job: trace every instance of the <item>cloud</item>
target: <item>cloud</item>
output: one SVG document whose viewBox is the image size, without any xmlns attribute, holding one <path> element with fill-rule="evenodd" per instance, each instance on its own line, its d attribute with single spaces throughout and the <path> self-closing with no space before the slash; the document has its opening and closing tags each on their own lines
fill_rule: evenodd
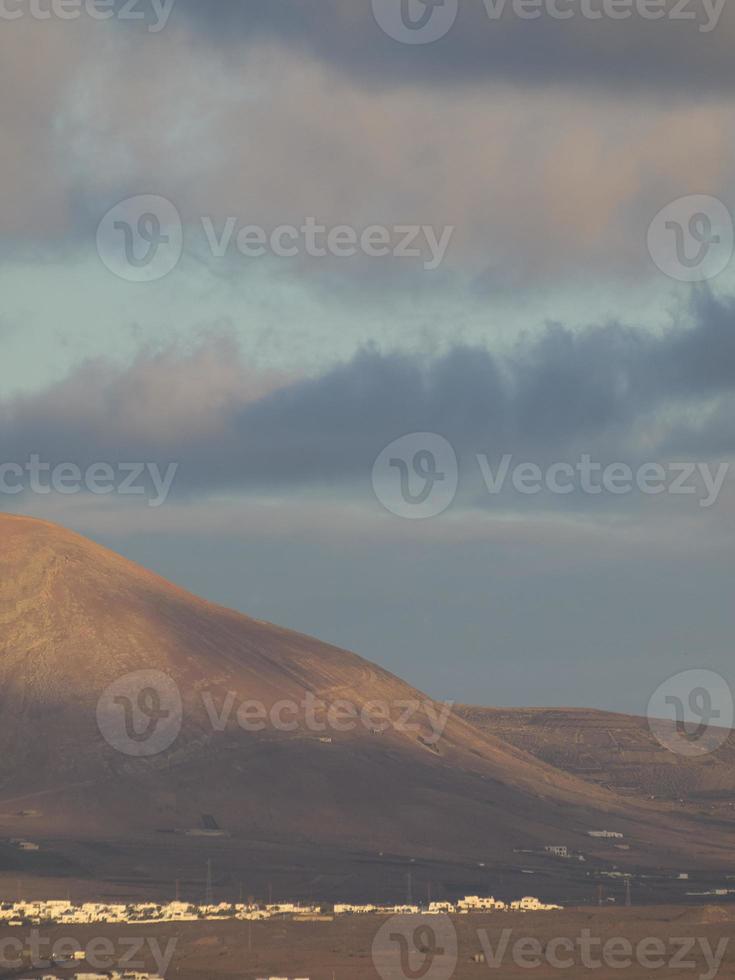
<svg viewBox="0 0 735 980">
<path fill-rule="evenodd" d="M 216 273 L 240 277 L 249 262 L 231 248 L 226 259 L 214 259 L 205 245 L 201 219 L 210 217 L 218 236 L 231 216 L 237 230 L 251 223 L 270 231 L 284 223 L 300 228 L 309 216 L 329 227 L 346 224 L 360 231 L 371 225 L 430 225 L 439 237 L 446 226 L 455 228 L 445 259 L 437 271 L 425 274 L 419 260 L 374 258 L 280 260 L 285 273 L 299 278 L 327 276 L 416 288 L 455 274 L 481 284 L 537 286 L 562 277 L 574 281 L 587 273 L 643 279 L 660 275 L 646 252 L 646 228 L 659 209 L 675 198 L 705 189 L 729 202 L 735 170 L 735 149 L 729 136 L 731 107 L 725 100 L 666 104 L 644 99 L 632 108 L 628 99 L 550 87 L 542 93 L 496 86 L 489 92 L 479 83 L 462 90 L 421 85 L 394 91 L 361 86 L 314 60 L 272 43 L 248 49 L 241 62 L 219 61 L 217 52 L 194 47 L 191 78 L 208 78 L 204 95 L 173 79 L 180 44 L 168 39 L 153 51 L 150 41 L 128 54 L 123 47 L 89 78 L 91 92 L 106 92 L 102 78 L 120 77 L 111 96 L 86 96 L 66 118 L 75 171 L 85 190 L 74 199 L 78 222 L 91 242 L 99 218 L 122 197 L 154 191 L 173 201 L 187 226 L 189 247 Z M 138 106 L 155 91 L 152 111 L 141 116 Z"/>
<path fill-rule="evenodd" d="M 178 12 L 188 16 L 199 36 L 228 51 L 268 40 L 286 41 L 297 52 L 305 51 L 376 88 L 390 85 L 427 86 L 436 91 L 470 82 L 508 80 L 521 85 L 580 83 L 619 92 L 642 88 L 684 92 L 690 97 L 695 93 L 732 90 L 735 76 L 731 55 L 735 34 L 735 12 L 729 2 L 713 4 L 704 0 L 662 0 L 653 13 L 662 19 L 649 20 L 637 12 L 643 5 L 629 4 L 621 19 L 583 17 L 583 4 L 572 0 L 555 5 L 563 11 L 576 11 L 571 19 L 556 19 L 545 12 L 548 5 L 543 3 L 532 21 L 514 15 L 512 1 L 460 0 L 457 19 L 448 34 L 427 45 L 399 44 L 379 27 L 369 0 L 272 0 L 245 0 L 233 4 L 210 0 L 179 0 Z M 374 8 L 392 14 L 400 0 L 376 0 Z M 587 5 L 595 15 L 605 8 L 601 0 L 591 0 Z M 503 11 L 500 17 L 489 18 L 487 9 Z"/>
<path fill-rule="evenodd" d="M 197 346 L 190 348 L 175 345 L 162 349 L 145 349 L 124 369 L 102 358 L 84 362 L 64 380 L 33 396 L 21 396 L 5 406 L 4 418 L 11 432 L 14 419 L 48 447 L 51 443 L 41 435 L 51 425 L 56 431 L 56 438 L 90 439 L 100 452 L 105 441 L 109 447 L 125 445 L 131 453 L 136 445 L 149 447 L 178 446 L 185 440 L 194 443 L 219 436 L 231 417 L 285 382 L 286 378 L 273 372 L 251 372 L 241 363 L 234 342 L 225 335 L 213 334 Z"/>
<path fill-rule="evenodd" d="M 85 58 L 84 44 L 88 37 L 84 29 L 70 30 L 67 24 L 58 20 L 42 23 L 26 18 L 19 22 L 3 23 L 0 32 L 0 88 L 4 94 L 0 107 L 0 128 L 3 134 L 3 150 L 0 162 L 0 248 L 3 240 L 14 240 L 16 250 L 19 243 L 39 242 L 47 235 L 55 236 L 67 232 L 71 219 L 71 199 L 60 175 L 63 146 L 57 128 L 57 114 L 69 81 L 80 70 Z"/>
<path fill-rule="evenodd" d="M 607 462 L 666 459 L 707 444 L 719 454 L 735 454 L 735 438 L 723 428 L 724 411 L 735 395 L 735 302 L 701 291 L 678 323 L 659 336 L 615 323 L 575 332 L 553 324 L 538 338 L 519 342 L 508 355 L 496 355 L 485 349 L 458 347 L 435 359 L 402 352 L 384 354 L 369 349 L 313 378 L 255 377 L 239 360 L 231 344 L 215 336 L 192 350 L 143 353 L 126 369 L 98 361 L 80 366 L 65 381 L 35 395 L 12 399 L 0 407 L 2 459 L 23 462 L 32 452 L 51 462 L 178 461 L 177 491 L 196 496 L 229 492 L 284 493 L 367 491 L 373 462 L 384 446 L 408 432 L 437 432 L 449 439 L 460 456 L 513 454 L 542 464 L 590 451 Z"/>
<path fill-rule="evenodd" d="M 724 92 L 707 98 L 649 93 L 632 102 L 614 86 L 606 90 L 548 84 L 542 89 L 496 81 L 490 88 L 479 78 L 467 79 L 462 86 L 420 80 L 394 88 L 345 74 L 307 45 L 290 46 L 303 28 L 255 26 L 242 50 L 198 34 L 183 15 L 156 36 L 111 24 L 17 22 L 0 38 L 0 82 L 24 94 L 23 101 L 8 99 L 3 112 L 6 151 L 0 161 L 0 199 L 4 216 L 0 252 L 7 262 L 29 254 L 62 262 L 78 249 L 91 253 L 99 220 L 119 200 L 142 193 L 158 193 L 175 203 L 187 227 L 187 256 L 209 268 L 213 278 L 242 278 L 252 262 L 232 250 L 226 259 L 214 259 L 205 247 L 202 218 L 210 218 L 219 232 L 231 215 L 239 228 L 252 222 L 270 231 L 282 224 L 302 225 L 309 216 L 330 227 L 414 224 L 455 228 L 446 257 L 438 270 L 427 273 L 416 259 L 278 259 L 284 277 L 327 284 L 331 294 L 345 281 L 363 291 L 390 287 L 394 291 L 470 283 L 476 290 L 532 288 L 583 281 L 590 274 L 605 278 L 661 279 L 645 248 L 647 225 L 661 207 L 679 196 L 705 191 L 730 203 L 735 170 L 735 147 L 730 136 L 732 105 Z M 262 4 L 245 6 L 258 21 L 271 16 Z M 183 49 L 191 71 L 184 77 L 177 71 Z M 28 69 L 41 51 L 41 70 L 31 79 Z M 292 15 L 309 19 L 308 4 Z M 365 15 L 346 5 L 358 23 Z M 713 42 L 696 38 L 695 50 Z"/>
</svg>

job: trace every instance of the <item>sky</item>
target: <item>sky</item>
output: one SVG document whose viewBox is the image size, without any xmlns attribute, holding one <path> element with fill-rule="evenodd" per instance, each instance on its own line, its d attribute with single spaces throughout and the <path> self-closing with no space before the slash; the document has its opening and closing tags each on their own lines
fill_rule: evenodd
<svg viewBox="0 0 735 980">
<path fill-rule="evenodd" d="M 732 662 L 734 521 L 735 289 L 732 212 L 735 207 L 735 9 L 717 0 L 109 0 L 0 0 L 0 344 L 0 509 L 52 519 L 99 541 L 207 598 L 354 650 L 439 698 L 489 705 L 576 705 L 643 713 L 656 688 L 687 670 L 713 671 L 735 684 Z"/>
</svg>

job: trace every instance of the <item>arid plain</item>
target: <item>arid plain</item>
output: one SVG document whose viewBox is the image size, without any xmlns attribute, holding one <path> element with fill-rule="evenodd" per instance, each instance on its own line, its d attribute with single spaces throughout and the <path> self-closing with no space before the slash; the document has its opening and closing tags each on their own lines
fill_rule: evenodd
<svg viewBox="0 0 735 980">
<path fill-rule="evenodd" d="M 453 708 L 451 712 L 407 683 L 351 653 L 205 602 L 103 548 L 53 525 L 22 518 L 0 517 L 0 672 L 0 900 L 69 898 L 75 902 L 192 901 L 234 902 L 245 894 L 257 902 L 299 900 L 329 905 L 339 901 L 421 904 L 475 894 L 513 900 L 529 894 L 564 906 L 563 912 L 453 916 L 458 949 L 454 976 L 576 976 L 613 971 L 630 977 L 686 975 L 711 978 L 706 950 L 722 950 L 716 975 L 733 975 L 733 962 L 727 942 L 735 916 L 729 893 L 735 880 L 732 815 L 735 799 L 730 742 L 704 760 L 680 760 L 655 743 L 643 720 L 582 710 Z M 141 932 L 175 944 L 168 976 L 204 980 L 225 977 L 373 978 L 380 975 L 372 945 L 385 919 L 370 915 L 321 921 L 213 922 L 119 926 L 74 926 L 74 935 L 113 938 Z M 99 706 L 120 679 L 153 670 L 171 680 L 181 700 L 179 724 L 169 743 L 150 755 L 133 756 L 112 738 Z M 208 705 L 228 700 L 258 699 L 268 716 L 282 703 L 414 705 L 414 727 L 376 730 L 361 724 L 318 733 L 302 725 L 249 730 L 238 724 L 215 725 Z M 648 939 L 653 945 L 626 965 L 588 965 L 576 943 L 585 934 L 619 951 Z M 508 950 L 519 939 L 538 941 L 540 962 L 531 964 L 507 950 L 496 966 L 488 954 L 509 931 Z M 680 971 L 671 942 L 688 937 L 695 944 Z M 551 949 L 573 947 L 574 957 L 548 958 Z M 567 848 L 568 857 L 547 853 L 550 846 Z M 43 976 L 27 969 L 0 976 Z M 41 926 L 53 936 L 69 927 Z M 26 925 L 2 933 L 21 936 Z"/>
</svg>

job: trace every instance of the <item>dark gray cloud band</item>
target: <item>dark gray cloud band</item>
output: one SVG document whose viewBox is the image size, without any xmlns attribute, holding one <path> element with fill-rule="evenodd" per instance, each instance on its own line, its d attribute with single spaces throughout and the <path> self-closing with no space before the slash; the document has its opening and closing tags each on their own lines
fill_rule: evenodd
<svg viewBox="0 0 735 980">
<path fill-rule="evenodd" d="M 618 17 L 607 16 L 608 0 L 561 0 L 554 4 L 523 5 L 531 20 L 516 14 L 513 1 L 460 0 L 458 14 L 450 31 L 430 44 L 403 44 L 388 35 L 379 25 L 369 0 L 278 0 L 223 3 L 218 0 L 179 0 L 176 14 L 187 18 L 206 40 L 228 47 L 265 40 L 280 40 L 375 84 L 398 83 L 444 86 L 483 79 L 552 84 L 581 81 L 623 91 L 641 86 L 690 92 L 731 90 L 735 77 L 731 53 L 735 30 L 735 12 L 727 1 L 722 9 L 719 0 L 634 0 L 608 4 Z M 400 7 L 401 0 L 381 0 L 378 8 Z M 496 19 L 488 14 L 488 8 L 503 11 Z M 553 15 L 558 8 L 563 18 Z"/>
<path fill-rule="evenodd" d="M 225 491 L 295 491 L 327 485 L 349 487 L 368 485 L 373 460 L 388 443 L 409 432 L 437 432 L 450 440 L 460 454 L 511 454 L 544 463 L 586 451 L 608 460 L 656 459 L 694 454 L 701 459 L 735 452 L 735 439 L 730 422 L 735 390 L 735 302 L 701 291 L 677 326 L 658 336 L 616 323 L 575 333 L 557 324 L 502 357 L 482 349 L 457 347 L 434 359 L 366 350 L 318 377 L 274 385 L 270 393 L 260 394 L 246 375 L 233 373 L 234 352 L 229 344 L 214 340 L 197 353 L 144 355 L 124 371 L 99 363 L 85 365 L 60 384 L 34 396 L 4 403 L 1 411 L 0 458 L 21 463 L 33 453 L 52 463 L 69 461 L 84 467 L 98 461 L 178 461 L 177 492 L 196 495 Z M 225 375 L 230 390 L 219 398 Z"/>
</svg>

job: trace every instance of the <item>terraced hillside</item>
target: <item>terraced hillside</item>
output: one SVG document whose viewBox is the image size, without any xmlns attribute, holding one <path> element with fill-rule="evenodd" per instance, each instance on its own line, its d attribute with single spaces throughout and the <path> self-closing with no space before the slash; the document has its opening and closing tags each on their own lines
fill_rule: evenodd
<svg viewBox="0 0 735 980">
<path fill-rule="evenodd" d="M 683 802 L 693 805 L 735 809 L 735 733 L 731 733 L 725 743 L 712 754 L 693 758 L 675 754 L 664 747 L 652 734 L 645 718 L 588 709 L 498 708 L 459 706 L 455 710 L 464 720 L 551 765 L 587 781 L 625 795 Z"/>
</svg>

